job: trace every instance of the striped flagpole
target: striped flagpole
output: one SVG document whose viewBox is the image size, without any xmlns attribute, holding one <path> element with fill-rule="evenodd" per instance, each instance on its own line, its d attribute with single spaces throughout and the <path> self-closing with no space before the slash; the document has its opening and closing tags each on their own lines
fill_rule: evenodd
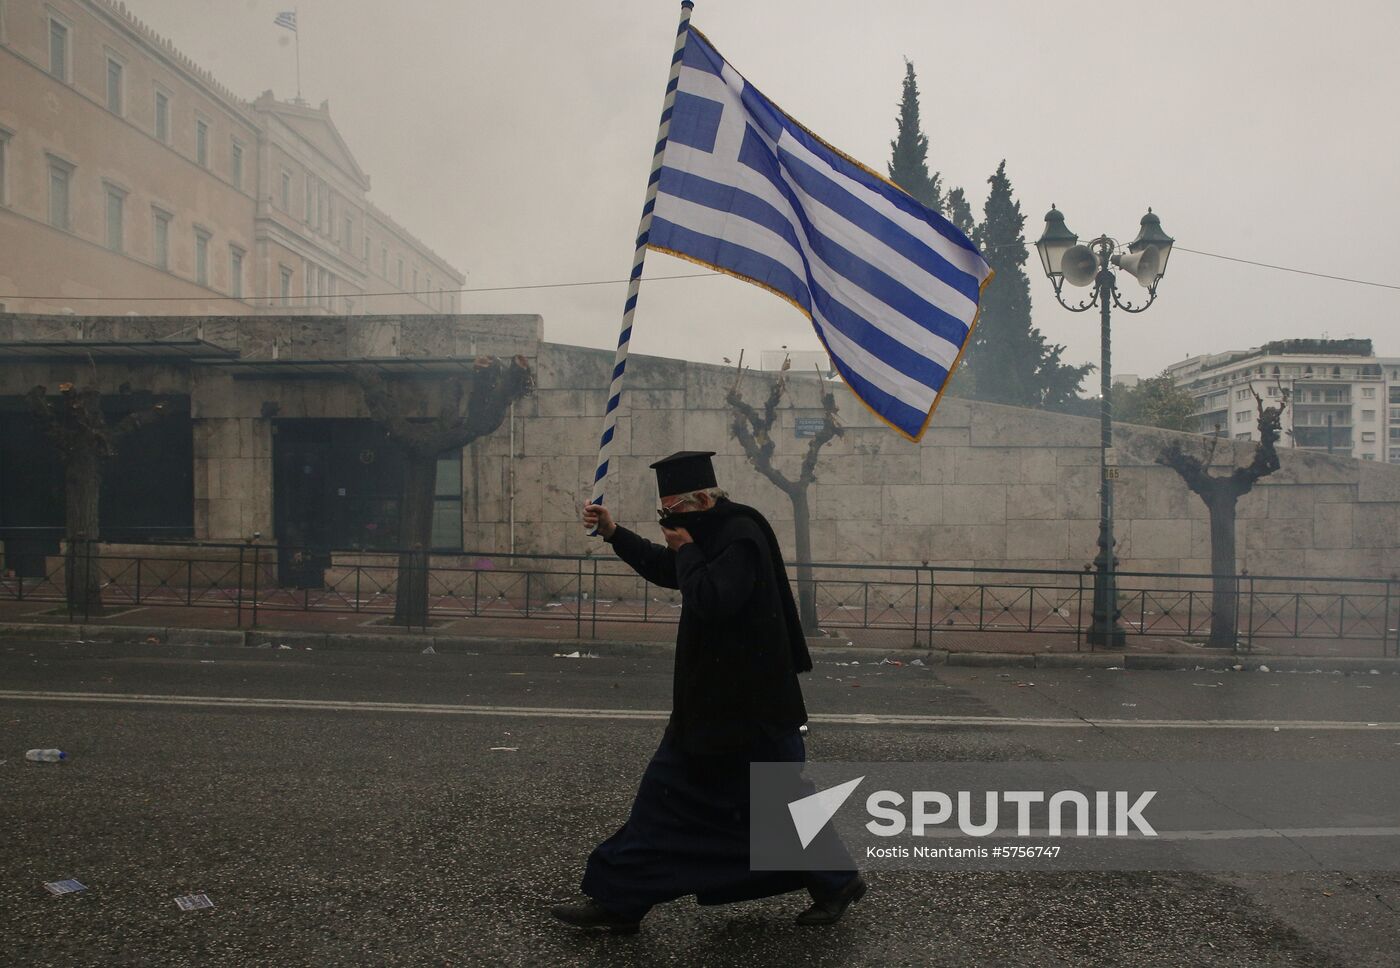
<svg viewBox="0 0 1400 968">
<path fill-rule="evenodd" d="M 635 311 L 662 163 L 675 99 L 684 46 L 694 0 L 682 0 L 682 8 L 649 180 L 637 236 L 633 264 L 630 276 L 601 437 L 591 503 L 601 505 L 604 500 L 604 485 L 608 472 L 611 447 L 614 436 Z"/>
</svg>

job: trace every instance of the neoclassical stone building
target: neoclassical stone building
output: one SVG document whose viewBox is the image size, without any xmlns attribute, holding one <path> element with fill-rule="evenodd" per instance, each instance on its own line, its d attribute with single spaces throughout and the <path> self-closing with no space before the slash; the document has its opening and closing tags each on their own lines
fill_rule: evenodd
<svg viewBox="0 0 1400 968">
<path fill-rule="evenodd" d="M 239 97 L 113 0 L 27 0 L 0 4 L 0 309 L 16 312 L 245 314 L 454 313 L 463 275 L 369 200 L 370 181 L 331 120 L 329 106 L 277 100 L 269 91 L 251 102 Z"/>
</svg>

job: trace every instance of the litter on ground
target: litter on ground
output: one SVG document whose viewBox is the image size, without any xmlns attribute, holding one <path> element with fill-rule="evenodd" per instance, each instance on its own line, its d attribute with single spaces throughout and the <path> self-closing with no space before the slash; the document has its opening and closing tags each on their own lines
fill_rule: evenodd
<svg viewBox="0 0 1400 968">
<path fill-rule="evenodd" d="M 53 895 L 60 895 L 79 892 L 87 890 L 87 887 L 75 879 L 69 879 L 55 882 L 44 882 L 43 886 Z"/>
</svg>

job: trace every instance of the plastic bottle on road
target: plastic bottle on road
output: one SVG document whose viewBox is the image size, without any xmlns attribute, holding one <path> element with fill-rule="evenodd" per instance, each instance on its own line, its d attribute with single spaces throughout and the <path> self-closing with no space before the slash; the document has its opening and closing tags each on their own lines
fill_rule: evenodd
<svg viewBox="0 0 1400 968">
<path fill-rule="evenodd" d="M 30 761 L 39 762 L 59 762 L 67 759 L 67 753 L 58 749 L 32 749 L 26 752 L 26 759 Z"/>
</svg>

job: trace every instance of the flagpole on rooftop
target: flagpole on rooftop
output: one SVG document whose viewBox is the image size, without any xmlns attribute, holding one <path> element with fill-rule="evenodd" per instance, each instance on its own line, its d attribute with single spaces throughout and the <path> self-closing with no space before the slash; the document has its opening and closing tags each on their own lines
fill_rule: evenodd
<svg viewBox="0 0 1400 968">
<path fill-rule="evenodd" d="M 675 101 L 683 52 L 694 0 L 682 0 L 680 18 L 646 194 L 637 234 L 634 257 L 622 319 L 600 442 L 591 503 L 602 505 L 604 498 L 604 487 L 608 471 L 611 446 L 614 436 L 635 311 L 658 186 L 658 181 Z"/>
<path fill-rule="evenodd" d="M 299 47 L 299 34 L 298 11 L 294 7 L 293 14 L 293 21 L 296 27 L 293 31 L 296 54 L 297 88 L 297 100 L 300 104 L 302 100 L 301 79 Z"/>
</svg>

